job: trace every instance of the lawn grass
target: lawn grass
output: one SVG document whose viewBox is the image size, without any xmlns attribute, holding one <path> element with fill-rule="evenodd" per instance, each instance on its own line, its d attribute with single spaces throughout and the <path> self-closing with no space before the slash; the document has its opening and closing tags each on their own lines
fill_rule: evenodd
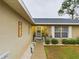
<svg viewBox="0 0 79 59">
<path fill-rule="evenodd" d="M 79 46 L 45 46 L 45 50 L 47 57 L 47 59 L 79 59 Z"/>
</svg>

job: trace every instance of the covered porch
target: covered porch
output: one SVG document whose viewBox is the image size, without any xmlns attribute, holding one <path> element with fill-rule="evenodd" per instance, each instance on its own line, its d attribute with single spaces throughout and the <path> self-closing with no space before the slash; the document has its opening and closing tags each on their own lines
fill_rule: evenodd
<svg viewBox="0 0 79 59">
<path fill-rule="evenodd" d="M 34 40 L 35 39 L 42 40 L 48 38 L 52 38 L 52 31 L 51 26 L 34 26 L 32 27 L 33 35 Z"/>
</svg>

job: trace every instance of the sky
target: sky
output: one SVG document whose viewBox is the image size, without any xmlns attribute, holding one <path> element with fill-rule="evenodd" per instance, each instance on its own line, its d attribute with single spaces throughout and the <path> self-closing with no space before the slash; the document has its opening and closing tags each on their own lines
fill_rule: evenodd
<svg viewBox="0 0 79 59">
<path fill-rule="evenodd" d="M 23 0 L 26 6 L 30 13 L 33 18 L 69 18 L 69 16 L 67 15 L 60 16 L 58 15 L 58 11 L 60 8 L 63 1 L 64 0 Z"/>
</svg>

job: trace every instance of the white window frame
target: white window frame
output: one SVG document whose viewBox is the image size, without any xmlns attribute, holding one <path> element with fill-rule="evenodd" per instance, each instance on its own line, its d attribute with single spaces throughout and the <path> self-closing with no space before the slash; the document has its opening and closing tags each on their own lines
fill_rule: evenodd
<svg viewBox="0 0 79 59">
<path fill-rule="evenodd" d="M 68 26 L 68 37 L 67 38 L 72 38 L 72 26 Z M 51 30 L 52 28 L 52 38 L 56 38 L 55 35 L 55 26 L 52 26 Z M 66 38 L 67 37 L 60 37 L 62 38 Z"/>
</svg>

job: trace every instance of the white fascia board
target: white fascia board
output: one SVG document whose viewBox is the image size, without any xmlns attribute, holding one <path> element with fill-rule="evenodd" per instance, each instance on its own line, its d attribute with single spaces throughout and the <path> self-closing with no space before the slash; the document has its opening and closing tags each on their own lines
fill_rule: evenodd
<svg viewBox="0 0 79 59">
<path fill-rule="evenodd" d="M 34 24 L 34 21 L 27 8 L 25 5 L 23 0 L 18 0 L 22 7 L 23 7 L 25 11 L 29 16 L 33 22 Z"/>
<path fill-rule="evenodd" d="M 47 24 L 50 25 L 79 25 L 79 23 L 34 23 L 38 25 L 44 24 L 43 25 Z"/>
</svg>

